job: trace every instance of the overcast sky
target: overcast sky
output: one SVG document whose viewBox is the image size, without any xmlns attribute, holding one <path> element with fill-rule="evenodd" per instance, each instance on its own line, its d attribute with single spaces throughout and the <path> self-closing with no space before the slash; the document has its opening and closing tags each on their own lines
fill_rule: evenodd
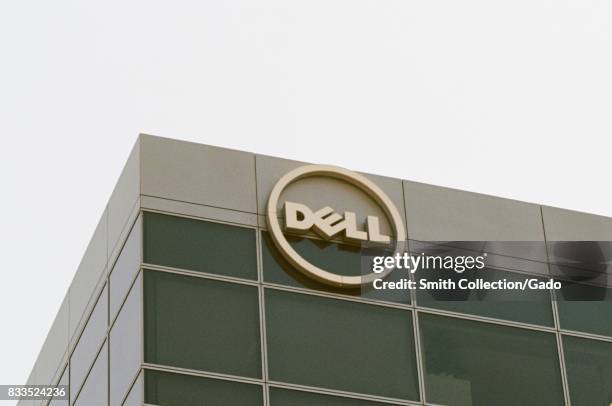
<svg viewBox="0 0 612 406">
<path fill-rule="evenodd" d="M 611 160 L 612 108 L 612 3 L 608 1 L 567 0 L 463 1 L 318 0 L 300 1 L 53 1 L 5 0 L 0 2 L 0 190 L 2 267 L 0 274 L 0 384 L 24 383 L 138 133 L 142 132 L 318 163 L 329 163 L 364 171 L 612 216 Z"/>
</svg>

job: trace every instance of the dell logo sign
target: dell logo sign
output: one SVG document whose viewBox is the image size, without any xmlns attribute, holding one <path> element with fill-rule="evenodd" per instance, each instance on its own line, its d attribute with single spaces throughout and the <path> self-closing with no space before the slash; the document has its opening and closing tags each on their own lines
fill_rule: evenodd
<svg viewBox="0 0 612 406">
<path fill-rule="evenodd" d="M 382 278 L 392 271 L 392 267 L 382 274 L 371 273 L 358 276 L 350 276 L 340 275 L 321 268 L 304 259 L 292 246 L 285 237 L 284 232 L 302 234 L 313 232 L 326 240 L 339 241 L 359 244 L 368 242 L 389 245 L 394 242 L 393 250 L 398 254 L 403 250 L 402 244 L 406 241 L 406 232 L 399 212 L 388 196 L 374 183 L 363 175 L 339 167 L 323 165 L 307 165 L 295 169 L 284 175 L 273 188 L 268 200 L 266 216 L 268 230 L 275 245 L 283 256 L 292 266 L 305 275 L 322 283 L 337 287 L 356 288 L 370 283 L 375 279 Z M 392 232 L 392 236 L 382 233 L 378 216 L 367 215 L 364 224 L 358 224 L 357 213 L 350 211 L 336 212 L 329 206 L 313 209 L 304 204 L 290 201 L 280 202 L 282 192 L 295 181 L 311 177 L 331 178 L 344 182 L 366 194 L 384 214 Z M 280 213 L 285 219 L 284 230 L 279 219 Z"/>
<path fill-rule="evenodd" d="M 343 216 L 337 213 L 329 206 L 324 207 L 314 212 L 308 206 L 301 204 L 287 201 L 284 205 L 285 225 L 286 231 L 300 234 L 312 230 L 324 239 L 329 240 L 335 237 L 339 237 L 348 242 L 352 243 L 371 242 L 388 244 L 392 239 L 388 236 L 380 233 L 379 218 L 375 216 L 367 216 L 366 227 L 366 231 L 358 229 L 357 224 L 357 217 L 355 213 L 347 211 L 343 213 Z"/>
</svg>

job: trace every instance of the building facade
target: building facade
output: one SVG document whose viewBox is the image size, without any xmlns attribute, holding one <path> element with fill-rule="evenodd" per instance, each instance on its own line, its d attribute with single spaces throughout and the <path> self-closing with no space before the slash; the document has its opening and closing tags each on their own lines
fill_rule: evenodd
<svg viewBox="0 0 612 406">
<path fill-rule="evenodd" d="M 116 186 L 30 375 L 28 384 L 69 386 L 69 400 L 20 401 L 20 405 L 208 405 L 332 406 L 431 405 L 474 406 L 488 405 L 541 405 L 612 406 L 612 307 L 608 288 L 595 301 L 560 301 L 547 291 L 528 301 L 469 298 L 464 301 L 432 301 L 413 292 L 397 300 L 365 296 L 360 291 L 327 284 L 300 271 L 275 242 L 269 230 L 268 199 L 281 178 L 304 163 L 141 134 Z M 544 277 L 550 270 L 549 251 L 557 241 L 612 241 L 612 219 L 576 212 L 385 177 L 365 174 L 365 178 L 381 189 L 398 212 L 409 242 L 446 241 L 519 241 L 496 254 L 519 265 L 524 259 L 542 268 L 534 273 Z M 320 175 L 299 180 L 282 191 L 283 200 L 299 201 L 314 209 L 326 207 L 354 212 L 360 223 L 371 213 L 382 219 L 379 235 L 392 234 L 393 228 L 379 201 L 343 179 Z M 309 236 L 286 235 L 287 242 L 299 254 L 321 268 L 340 275 L 358 269 L 362 257 L 359 247 Z M 544 260 L 532 257 L 532 247 L 543 246 Z M 529 241 L 529 251 L 520 247 Z"/>
</svg>

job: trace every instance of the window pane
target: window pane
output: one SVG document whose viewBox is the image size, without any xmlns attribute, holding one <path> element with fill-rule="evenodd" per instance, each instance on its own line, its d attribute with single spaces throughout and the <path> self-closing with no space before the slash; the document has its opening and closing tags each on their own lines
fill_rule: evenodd
<svg viewBox="0 0 612 406">
<path fill-rule="evenodd" d="M 564 404 L 556 339 L 554 334 L 524 329 L 419 313 L 419 318 L 425 367 L 425 379 L 428 402 L 458 406 L 472 406 L 559 405 Z"/>
<path fill-rule="evenodd" d="M 106 342 L 100 352 L 80 392 L 77 396 L 75 405 L 80 406 L 107 406 L 108 400 L 108 378 L 108 352 Z"/>
<path fill-rule="evenodd" d="M 411 311 L 281 291 L 266 288 L 266 314 L 270 380 L 406 399 L 418 399 L 418 391 Z"/>
<path fill-rule="evenodd" d="M 142 259 L 142 216 L 139 216 L 132 229 L 126 242 L 123 247 L 110 275 L 110 298 L 109 307 L 111 324 L 114 319 L 129 290 L 131 285 L 139 270 Z"/>
<path fill-rule="evenodd" d="M 252 377 L 261 377 L 258 291 L 256 287 L 159 272 L 145 271 L 145 362 Z"/>
<path fill-rule="evenodd" d="M 285 237 L 296 251 L 303 257 L 315 265 L 327 270 L 341 275 L 352 276 L 358 276 L 361 272 L 361 255 L 359 247 L 329 242 L 318 239 L 286 235 Z M 300 274 L 295 275 L 281 268 L 285 265 L 268 232 L 262 232 L 264 241 L 264 264 L 269 267 L 269 277 L 267 281 L 272 282 L 288 284 L 299 286 L 305 281 L 300 280 Z"/>
<path fill-rule="evenodd" d="M 105 287 L 102 291 L 72 355 L 70 361 L 71 376 L 70 377 L 70 390 L 72 394 L 76 394 L 85 380 L 86 375 L 95 359 L 102 344 L 105 338 L 107 329 L 108 299 L 107 288 Z"/>
<path fill-rule="evenodd" d="M 68 386 L 69 384 L 69 369 L 70 368 L 66 367 L 63 372 L 59 382 L 58 384 L 60 385 L 64 385 Z M 68 406 L 69 404 L 69 400 L 64 400 L 54 399 L 50 401 L 49 406 Z M 69 393 L 69 389 L 66 389 L 66 392 Z"/>
<path fill-rule="evenodd" d="M 552 326 L 553 320 L 550 290 L 544 290 L 488 290 L 470 291 L 457 288 L 456 290 L 416 290 L 417 296 L 417 303 L 422 306 L 446 310 L 520 322 Z M 473 280 L 481 278 L 486 281 L 497 281 L 505 279 L 509 281 L 522 281 L 535 277 L 528 275 L 499 270 L 494 268 L 488 268 L 481 271 L 466 271 L 460 274 L 454 272 L 446 273 L 444 277 L 453 280 L 458 283 L 459 279 L 466 279 Z M 423 272 L 416 272 L 418 280 L 423 278 L 430 280 L 438 280 L 429 273 Z"/>
<path fill-rule="evenodd" d="M 141 406 L 143 402 L 143 373 L 141 372 L 131 388 L 128 395 L 125 400 L 122 406 Z"/>
<path fill-rule="evenodd" d="M 612 289 L 607 289 L 601 286 L 593 286 L 581 284 L 564 284 L 560 294 L 560 299 L 558 303 L 560 323 L 562 328 L 566 329 L 586 332 L 596 334 L 604 335 L 612 337 Z"/>
<path fill-rule="evenodd" d="M 342 294 L 403 303 L 410 303 L 410 291 L 381 292 L 370 289 L 366 291 L 359 288 L 355 289 L 335 288 L 324 285 L 306 276 L 291 266 L 282 256 L 274 244 L 268 232 L 262 232 L 262 253 L 264 273 L 264 278 L 266 282 Z M 357 276 L 362 273 L 362 251 L 357 247 L 327 242 L 322 240 L 286 235 L 287 240 L 302 257 L 321 268 L 340 275 Z M 387 278 L 397 278 L 404 276 L 397 271 Z"/>
<path fill-rule="evenodd" d="M 263 398 L 262 389 L 260 385 L 242 383 L 163 372 L 146 370 L 145 375 L 145 403 L 166 406 L 242 406 L 255 406 L 263 404 Z"/>
<path fill-rule="evenodd" d="M 120 404 L 127 392 L 141 365 L 142 351 L 142 278 L 143 276 L 139 275 L 117 317 L 110 334 L 110 404 Z"/>
<path fill-rule="evenodd" d="M 387 403 L 382 403 L 343 397 L 334 396 L 298 391 L 276 388 L 270 388 L 270 396 L 271 406 L 356 406 L 391 406 Z"/>
<path fill-rule="evenodd" d="M 148 263 L 185 269 L 251 279 L 257 279 L 255 230 L 192 219 L 146 212 L 144 216 L 145 233 L 144 238 L 144 261 Z"/>
<path fill-rule="evenodd" d="M 563 336 L 565 361 L 568 377 L 571 401 L 573 406 L 607 405 L 612 404 L 612 343 L 567 336 Z"/>
</svg>

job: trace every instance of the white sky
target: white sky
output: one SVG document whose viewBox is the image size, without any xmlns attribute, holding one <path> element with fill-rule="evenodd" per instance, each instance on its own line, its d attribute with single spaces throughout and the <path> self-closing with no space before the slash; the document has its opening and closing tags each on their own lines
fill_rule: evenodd
<svg viewBox="0 0 612 406">
<path fill-rule="evenodd" d="M 609 181 L 612 139 L 612 2 L 602 0 L 428 1 L 325 0 L 293 1 L 66 1 L 5 0 L 0 2 L 0 210 L 1 214 L 0 325 L 0 384 L 22 384 L 28 375 L 97 222 L 139 131 L 148 133 L 313 162 L 335 164 L 359 170 L 612 216 L 612 189 Z"/>
</svg>

